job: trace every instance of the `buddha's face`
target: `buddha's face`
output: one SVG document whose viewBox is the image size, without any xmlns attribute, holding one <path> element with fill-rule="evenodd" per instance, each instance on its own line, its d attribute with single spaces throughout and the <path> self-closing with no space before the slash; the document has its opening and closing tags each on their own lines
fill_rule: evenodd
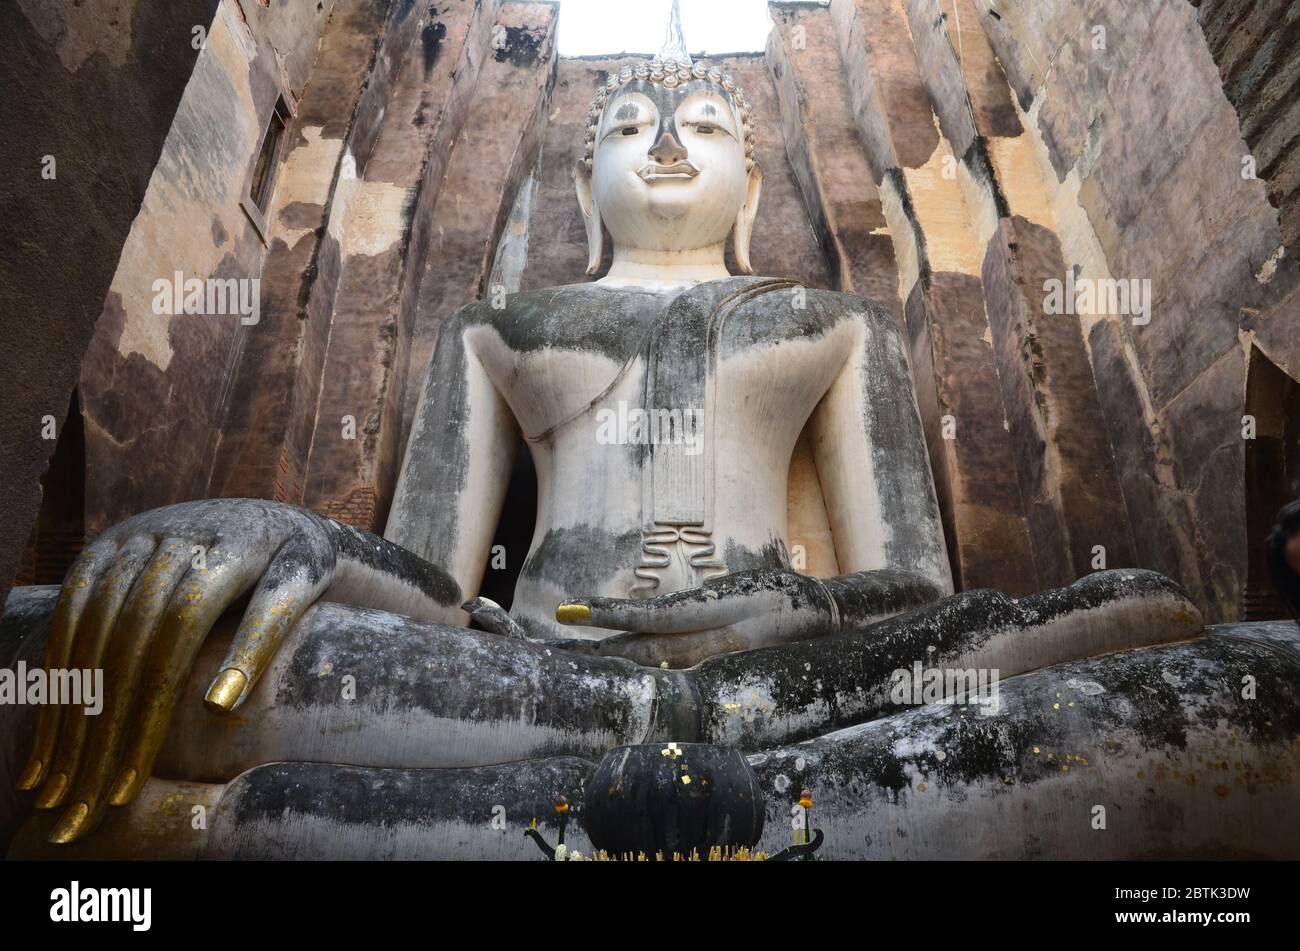
<svg viewBox="0 0 1300 951">
<path fill-rule="evenodd" d="M 1290 536 L 1286 543 L 1284 550 L 1284 558 L 1287 565 L 1293 573 L 1300 577 L 1300 530 Z"/>
<path fill-rule="evenodd" d="M 688 251 L 723 243 L 747 200 L 751 175 L 747 172 L 743 129 L 739 116 L 723 88 L 707 80 L 694 80 L 672 88 L 646 81 L 630 82 L 615 93 L 605 107 L 597 133 L 590 188 L 601 217 L 617 245 L 661 251 Z"/>
</svg>

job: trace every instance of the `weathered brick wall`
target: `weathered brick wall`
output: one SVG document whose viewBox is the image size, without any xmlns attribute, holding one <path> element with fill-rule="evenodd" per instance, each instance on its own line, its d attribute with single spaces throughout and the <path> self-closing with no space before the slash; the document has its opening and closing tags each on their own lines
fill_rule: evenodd
<svg viewBox="0 0 1300 951">
<path fill-rule="evenodd" d="M 397 72 L 415 43 L 437 33 L 438 23 L 423 23 L 415 5 L 394 2 L 362 3 L 347 0 L 337 3 L 321 38 L 320 53 L 299 106 L 294 131 L 281 169 L 282 182 L 271 218 L 274 230 L 262 275 L 263 319 L 257 333 L 248 336 L 232 390 L 222 443 L 214 463 L 210 489 L 211 495 L 262 497 L 296 503 L 301 502 L 339 276 L 340 259 L 338 183 L 354 169 L 364 167 L 372 151 Z"/>
<path fill-rule="evenodd" d="M 135 218 L 198 54 L 190 43 L 193 27 L 210 25 L 218 0 L 131 1 L 114 4 L 114 23 L 104 23 L 102 5 L 84 5 L 67 0 L 10 0 L 0 5 L 0 115 L 5 145 L 4 168 L 0 179 L 0 334 L 5 342 L 4 371 L 0 378 L 0 515 L 7 532 L 0 546 L 0 598 L 6 595 L 41 502 L 40 480 L 57 442 L 45 437 L 44 417 L 52 417 L 60 434 L 83 358 L 126 237 Z"/>
<path fill-rule="evenodd" d="M 1243 121 L 1226 94 L 1193 6 L 1179 3 L 1039 0 L 997 4 L 1000 20 L 986 15 L 982 22 L 1030 122 L 1042 138 L 1054 174 L 1053 189 L 1077 257 L 1100 275 L 1149 280 L 1154 298 L 1149 325 L 1109 318 L 1086 320 L 1089 347 L 1141 563 L 1181 579 L 1214 617 L 1235 617 L 1241 603 L 1249 550 L 1259 540 L 1246 537 L 1243 420 L 1249 345 L 1260 346 L 1293 377 L 1299 372 L 1295 259 L 1282 253 L 1282 227 L 1263 182 L 1243 175 Z"/>
<path fill-rule="evenodd" d="M 1295 147 L 1300 134 L 1300 19 L 1300 5 L 1290 0 L 1191 0 L 1222 79 L 1225 94 L 1238 113 L 1242 134 L 1250 148 L 1259 177 L 1267 183 L 1269 202 L 1279 210 L 1284 243 L 1293 258 L 1300 252 L 1300 151 Z"/>
<path fill-rule="evenodd" d="M 302 96 L 332 4 L 277 4 L 267 7 L 249 0 L 222 0 L 210 25 L 137 216 L 124 245 L 81 371 L 80 390 L 86 427 L 86 522 L 91 535 L 134 513 L 168 503 L 207 496 L 213 461 L 218 455 L 234 378 L 248 338 L 265 329 L 263 323 L 247 324 L 239 313 L 158 313 L 159 281 L 222 279 L 259 280 L 268 247 L 242 206 L 276 100 L 282 96 L 293 106 Z"/>
</svg>

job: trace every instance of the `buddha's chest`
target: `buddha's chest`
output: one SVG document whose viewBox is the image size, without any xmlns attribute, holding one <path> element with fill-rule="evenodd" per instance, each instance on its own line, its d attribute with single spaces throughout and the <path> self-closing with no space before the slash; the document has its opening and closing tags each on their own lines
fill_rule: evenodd
<svg viewBox="0 0 1300 951">
<path fill-rule="evenodd" d="M 619 431 L 637 439 L 641 426 L 683 428 L 688 436 L 707 420 L 715 427 L 744 431 L 790 427 L 789 440 L 796 438 L 810 412 L 836 379 L 852 349 L 853 326 L 850 321 L 826 322 L 810 327 L 807 320 L 768 318 L 760 328 L 737 321 L 715 328 L 713 338 L 706 333 L 664 337 L 660 321 L 630 321 L 593 335 L 590 328 L 556 322 L 543 337 L 534 332 L 522 341 L 494 330 L 485 333 L 475 347 L 497 390 L 509 405 L 527 439 L 544 439 L 564 427 L 616 423 Z"/>
</svg>

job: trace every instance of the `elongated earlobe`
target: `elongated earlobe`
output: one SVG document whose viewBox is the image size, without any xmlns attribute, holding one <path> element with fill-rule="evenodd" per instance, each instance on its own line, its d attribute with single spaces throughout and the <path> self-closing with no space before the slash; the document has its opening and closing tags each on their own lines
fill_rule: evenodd
<svg viewBox="0 0 1300 951">
<path fill-rule="evenodd" d="M 747 197 L 738 214 L 734 228 L 734 249 L 738 267 L 745 274 L 753 274 L 754 270 L 750 259 L 750 241 L 761 195 L 763 174 L 760 166 L 756 162 L 749 173 Z"/>
<path fill-rule="evenodd" d="M 603 256 L 603 229 L 598 207 L 592 193 L 591 174 L 584 162 L 579 161 L 574 173 L 575 186 L 586 229 L 589 251 L 588 263 L 586 273 L 593 277 L 599 270 Z"/>
</svg>

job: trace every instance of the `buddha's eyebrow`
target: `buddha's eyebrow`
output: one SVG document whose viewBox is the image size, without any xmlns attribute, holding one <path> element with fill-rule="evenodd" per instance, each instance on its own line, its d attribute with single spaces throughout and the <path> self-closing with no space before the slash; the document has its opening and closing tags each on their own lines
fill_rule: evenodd
<svg viewBox="0 0 1300 951">
<path fill-rule="evenodd" d="M 691 100 L 687 108 L 691 113 L 712 118 L 724 117 L 729 111 L 726 106 L 720 105 L 716 99 L 711 96 L 706 98 L 702 96 Z"/>
<path fill-rule="evenodd" d="M 707 100 L 697 100 L 686 107 L 683 115 L 698 120 L 711 120 L 717 123 L 722 130 L 734 136 L 734 118 L 730 115 L 730 110 L 706 99 Z"/>
<path fill-rule="evenodd" d="M 627 102 L 620 106 L 613 117 L 615 121 L 624 121 L 634 119 L 638 117 L 640 113 L 640 108 L 638 103 L 634 102 Z"/>
</svg>

